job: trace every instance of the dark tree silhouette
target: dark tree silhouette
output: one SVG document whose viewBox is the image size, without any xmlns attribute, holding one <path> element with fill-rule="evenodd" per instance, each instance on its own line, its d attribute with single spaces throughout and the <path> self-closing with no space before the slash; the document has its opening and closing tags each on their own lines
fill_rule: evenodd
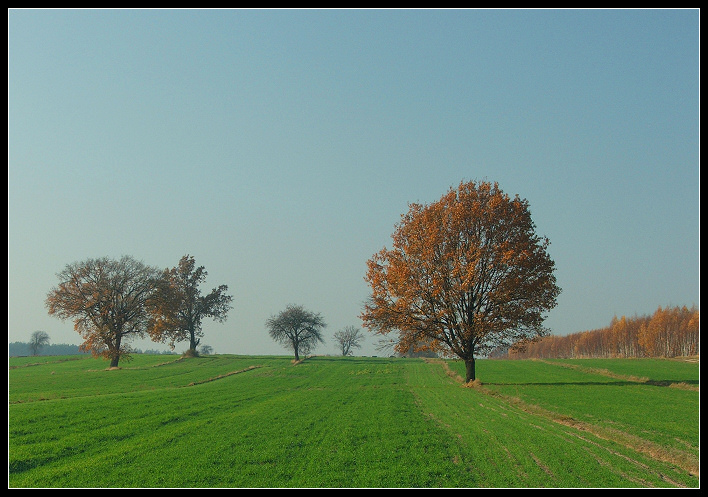
<svg viewBox="0 0 708 497">
<path fill-rule="evenodd" d="M 277 342 L 284 346 L 293 350 L 297 362 L 300 358 L 300 354 L 306 355 L 310 353 L 319 342 L 324 342 L 322 331 L 326 326 L 323 319 L 319 314 L 308 311 L 298 305 L 288 305 L 285 310 L 275 316 L 271 316 L 265 323 L 271 337 Z"/>
</svg>

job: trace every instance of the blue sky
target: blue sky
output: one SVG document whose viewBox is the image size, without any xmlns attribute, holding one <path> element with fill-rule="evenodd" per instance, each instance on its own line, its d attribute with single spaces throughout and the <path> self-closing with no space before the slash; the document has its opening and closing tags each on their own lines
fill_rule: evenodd
<svg viewBox="0 0 708 497">
<path fill-rule="evenodd" d="M 204 342 L 220 353 L 289 354 L 268 337 L 264 322 L 292 302 L 322 314 L 328 325 L 319 353 L 337 353 L 331 334 L 348 325 L 361 327 L 359 315 L 370 290 L 363 279 L 368 258 L 389 243 L 394 227 L 411 202 L 433 202 L 462 180 L 495 180 L 506 193 L 528 199 L 538 235 L 548 236 L 561 294 L 546 323 L 556 335 L 606 327 L 613 316 L 651 315 L 658 306 L 699 305 L 699 10 L 430 10 L 8 10 L 8 341 L 27 341 L 34 330 L 48 331 L 52 343 L 81 343 L 72 323 L 48 316 L 43 302 L 66 264 L 94 257 L 130 255 L 158 268 L 173 267 L 187 253 L 209 272 L 203 291 L 226 283 L 235 301 L 226 323 L 204 322 Z M 367 332 L 361 354 L 376 354 L 376 338 Z M 138 341 L 136 347 L 164 349 L 161 345 Z"/>
</svg>

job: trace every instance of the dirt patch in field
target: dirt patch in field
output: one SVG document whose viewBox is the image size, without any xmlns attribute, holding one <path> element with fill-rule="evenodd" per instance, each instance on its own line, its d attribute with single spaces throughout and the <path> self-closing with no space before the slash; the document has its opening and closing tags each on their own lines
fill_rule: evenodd
<svg viewBox="0 0 708 497">
<path fill-rule="evenodd" d="M 248 367 L 241 370 L 231 372 L 196 382 L 192 382 L 185 386 L 193 386 L 214 381 L 225 378 L 229 376 L 241 373 L 262 367 L 263 366 L 259 366 L 254 365 Z"/>
</svg>

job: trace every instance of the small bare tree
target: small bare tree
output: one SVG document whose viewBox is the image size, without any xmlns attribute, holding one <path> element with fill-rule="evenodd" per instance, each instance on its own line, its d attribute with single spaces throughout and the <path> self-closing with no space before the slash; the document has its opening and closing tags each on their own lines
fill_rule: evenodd
<svg viewBox="0 0 708 497">
<path fill-rule="evenodd" d="M 334 339 L 338 344 L 342 353 L 342 356 L 348 356 L 352 354 L 352 349 L 361 347 L 361 342 L 364 338 L 361 330 L 353 326 L 346 326 L 346 327 L 334 333 Z"/>
<path fill-rule="evenodd" d="M 38 354 L 39 350 L 43 347 L 48 344 L 50 339 L 48 334 L 43 331 L 36 331 L 32 333 L 29 345 L 30 350 L 33 356 Z"/>
</svg>

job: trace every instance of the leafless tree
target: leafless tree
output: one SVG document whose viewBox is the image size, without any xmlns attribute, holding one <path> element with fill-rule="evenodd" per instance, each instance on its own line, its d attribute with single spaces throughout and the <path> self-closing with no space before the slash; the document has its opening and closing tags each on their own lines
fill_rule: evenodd
<svg viewBox="0 0 708 497">
<path fill-rule="evenodd" d="M 338 344 L 343 356 L 348 356 L 352 354 L 352 349 L 361 347 L 361 342 L 364 338 L 361 330 L 353 326 L 346 326 L 346 327 L 334 333 L 334 339 Z"/>
</svg>

